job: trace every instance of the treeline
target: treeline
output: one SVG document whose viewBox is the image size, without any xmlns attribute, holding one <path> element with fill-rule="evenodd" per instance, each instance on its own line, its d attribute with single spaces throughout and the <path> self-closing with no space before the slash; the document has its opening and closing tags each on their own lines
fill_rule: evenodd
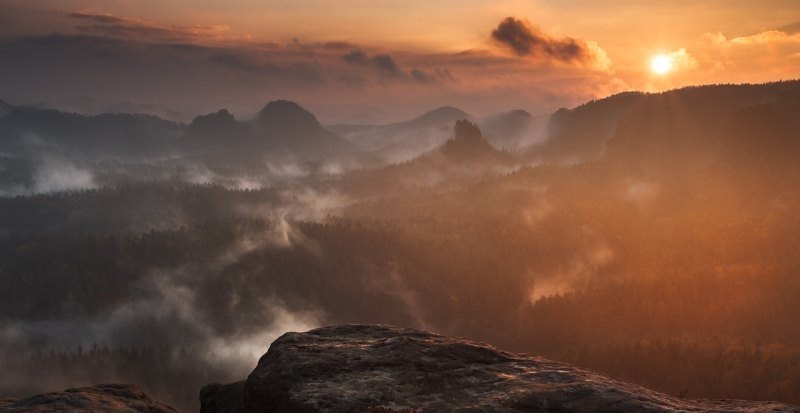
<svg viewBox="0 0 800 413">
<path fill-rule="evenodd" d="M 184 411 L 196 410 L 193 402 L 197 397 L 200 387 L 208 383 L 210 377 L 228 378 L 225 369 L 215 369 L 198 362 L 199 356 L 184 348 L 154 347 L 109 349 L 95 345 L 86 349 L 80 347 L 67 351 L 38 351 L 28 354 L 7 354 L 0 359 L 0 368 L 4 373 L 5 378 L 0 380 L 3 385 L 4 395 L 25 396 L 37 391 L 58 391 L 68 388 L 94 385 L 100 383 L 135 383 L 151 394 L 158 394 L 160 399 Z"/>
<path fill-rule="evenodd" d="M 191 184 L 175 181 L 130 182 L 122 185 L 66 192 L 0 198 L 0 240 L 4 237 L 43 234 L 120 234 L 173 230 L 213 220 L 221 220 L 249 215 L 249 208 L 266 208 L 278 206 L 281 201 L 280 190 L 274 189 L 234 190 L 212 184 Z"/>
<path fill-rule="evenodd" d="M 618 378 L 681 397 L 698 398 L 735 398 L 753 400 L 779 400 L 800 405 L 800 395 L 797 391 L 800 386 L 800 349 L 776 345 L 760 347 L 744 346 L 719 342 L 688 342 L 667 339 L 603 346 L 583 346 L 567 349 L 551 356 L 567 362 L 604 372 Z"/>
<path fill-rule="evenodd" d="M 0 199 L 0 331 L 24 352 L 74 346 L 75 335 L 113 347 L 187 349 L 188 354 L 201 355 L 212 345 L 244 341 L 255 354 L 267 347 L 257 332 L 341 322 L 398 324 L 487 341 L 502 348 L 557 357 L 677 394 L 698 397 L 799 399 L 797 353 L 800 348 L 800 275 L 800 176 L 795 95 L 727 115 L 714 108 L 695 112 L 673 106 L 692 103 L 696 91 L 686 90 L 674 101 L 665 95 L 630 105 L 637 117 L 619 124 L 606 158 L 565 166 L 542 166 L 443 190 L 405 190 L 402 177 L 441 179 L 434 162 L 411 172 L 412 162 L 386 173 L 359 172 L 328 185 L 234 192 L 216 186 L 142 185 L 69 194 Z M 311 188 L 333 188 L 345 202 L 340 217 L 298 218 L 297 209 L 329 206 L 331 201 Z M 157 384 L 164 358 L 142 359 L 130 381 Z M 197 381 L 219 381 L 206 356 L 173 368 L 192 370 Z M 65 359 L 104 370 L 102 351 Z M 732 89 L 720 88 L 715 98 L 725 98 Z M 166 383 L 152 394 L 172 392 Z M 127 360 L 131 355 L 119 354 L 109 358 Z"/>
</svg>

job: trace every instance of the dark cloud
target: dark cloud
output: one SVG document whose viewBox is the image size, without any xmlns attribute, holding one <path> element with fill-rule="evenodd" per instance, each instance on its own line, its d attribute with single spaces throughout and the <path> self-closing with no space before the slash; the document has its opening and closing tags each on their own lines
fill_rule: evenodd
<svg viewBox="0 0 800 413">
<path fill-rule="evenodd" d="M 401 76 L 402 72 L 391 56 L 387 54 L 382 54 L 374 56 L 371 60 L 371 63 L 380 71 L 386 74 L 393 76 Z"/>
<path fill-rule="evenodd" d="M 361 66 L 369 66 L 375 69 L 381 74 L 395 76 L 401 76 L 403 73 L 397 64 L 391 56 L 387 54 L 378 54 L 370 58 L 363 50 L 357 49 L 344 55 L 343 60 L 349 64 Z"/>
<path fill-rule="evenodd" d="M 531 65 L 528 60 L 488 50 L 475 49 L 457 53 L 432 53 L 394 50 L 343 41 L 313 43 L 256 41 L 227 32 L 224 27 L 169 26 L 140 19 L 84 12 L 57 15 L 68 23 L 61 29 L 48 28 L 49 35 L 18 35 L 0 37 L 0 98 L 22 104 L 59 101 L 88 96 L 103 102 L 156 102 L 189 114 L 213 112 L 223 104 L 239 115 L 248 113 L 268 100 L 281 98 L 308 102 L 322 116 L 346 117 L 348 110 L 362 111 L 365 104 L 398 108 L 409 116 L 418 112 L 416 105 L 423 103 L 427 106 L 433 100 L 442 105 L 469 101 L 472 106 L 494 110 L 498 106 L 528 105 L 532 95 L 545 96 L 540 89 L 558 89 L 562 96 L 580 96 L 580 101 L 596 96 L 595 88 L 605 84 L 604 72 L 587 77 L 584 65 L 560 66 L 557 71 L 548 65 Z M 7 9 L 0 13 L 10 18 Z M 552 40 L 548 50 L 554 53 Z M 538 45 L 528 50 L 545 47 Z"/>
<path fill-rule="evenodd" d="M 352 49 L 356 46 L 355 45 L 351 43 L 342 41 L 334 41 L 330 42 L 326 42 L 321 46 L 325 49 L 334 50 L 343 50 Z"/>
<path fill-rule="evenodd" d="M 415 68 L 409 72 L 410 77 L 417 82 L 422 83 L 436 83 L 455 82 L 456 80 L 448 69 L 436 69 L 432 71 L 427 71 Z"/>
<path fill-rule="evenodd" d="M 86 20 L 91 21 L 98 23 L 105 24 L 118 24 L 125 23 L 126 19 L 107 14 L 98 14 L 79 12 L 71 12 L 68 16 L 78 19 Z"/>
<path fill-rule="evenodd" d="M 227 26 L 174 26 L 162 25 L 138 19 L 114 16 L 115 15 L 80 12 L 72 12 L 67 15 L 72 18 L 87 23 L 76 26 L 75 30 L 87 35 L 101 36 L 159 42 L 186 42 L 190 43 L 214 41 L 220 40 L 229 35 Z"/>
<path fill-rule="evenodd" d="M 240 47 L 217 47 L 183 43 L 136 42 L 120 38 L 84 35 L 52 34 L 44 36 L 20 37 L 0 41 L 0 88 L 6 98 L 21 102 L 46 101 L 86 96 L 108 101 L 142 101 L 157 100 L 174 107 L 187 107 L 186 112 L 194 111 L 189 105 L 202 105 L 198 112 L 213 109 L 221 99 L 234 101 L 234 97 L 251 104 L 262 104 L 264 89 L 280 97 L 292 97 L 330 81 L 323 67 L 311 59 L 298 57 L 293 45 L 275 50 Z"/>
<path fill-rule="evenodd" d="M 436 79 L 432 77 L 427 73 L 421 70 L 415 68 L 411 70 L 410 74 L 413 79 L 419 82 L 425 83 L 435 81 Z"/>
<path fill-rule="evenodd" d="M 785 33 L 789 34 L 793 34 L 800 33 L 800 21 L 793 23 L 780 28 L 779 30 Z"/>
<path fill-rule="evenodd" d="M 590 60 L 591 54 L 585 42 L 580 40 L 570 38 L 556 39 L 546 34 L 539 29 L 513 17 L 507 17 L 493 30 L 491 35 L 493 40 L 509 48 L 519 56 L 544 57 L 567 62 Z"/>
<path fill-rule="evenodd" d="M 358 65 L 365 65 L 368 61 L 368 57 L 366 53 L 361 50 L 354 50 L 348 53 L 343 56 L 343 60 L 348 63 Z"/>
<path fill-rule="evenodd" d="M 375 70 L 380 76 L 414 81 L 422 84 L 441 83 L 447 81 L 453 81 L 454 79 L 449 70 L 435 69 L 432 73 L 419 68 L 414 68 L 406 73 L 397 63 L 391 55 L 387 54 L 378 54 L 371 57 L 361 49 L 355 49 L 341 57 L 345 62 L 352 65 L 367 67 Z"/>
</svg>

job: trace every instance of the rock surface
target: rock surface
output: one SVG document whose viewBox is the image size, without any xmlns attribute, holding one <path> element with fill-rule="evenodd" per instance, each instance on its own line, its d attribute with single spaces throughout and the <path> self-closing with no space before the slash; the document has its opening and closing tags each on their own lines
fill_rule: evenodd
<svg viewBox="0 0 800 413">
<path fill-rule="evenodd" d="M 175 409 L 169 406 L 153 400 L 140 389 L 134 385 L 120 384 L 105 384 L 90 387 L 70 389 L 64 391 L 48 393 L 20 399 L 0 398 L 0 413 L 35 412 L 93 412 L 116 413 L 176 413 Z"/>
<path fill-rule="evenodd" d="M 595 372 L 542 358 L 504 352 L 486 344 L 413 330 L 373 325 L 342 325 L 322 328 L 303 333 L 287 333 L 274 342 L 244 383 L 206 385 L 201 395 L 203 413 L 226 412 L 291 412 L 295 413 L 334 412 L 589 412 L 800 412 L 800 407 L 777 403 L 728 400 L 687 400 L 669 396 L 611 378 Z"/>
<path fill-rule="evenodd" d="M 224 385 L 216 383 L 204 386 L 201 390 L 200 396 L 201 406 L 201 413 L 235 413 L 244 411 L 244 402 L 243 398 L 245 381 Z"/>
</svg>

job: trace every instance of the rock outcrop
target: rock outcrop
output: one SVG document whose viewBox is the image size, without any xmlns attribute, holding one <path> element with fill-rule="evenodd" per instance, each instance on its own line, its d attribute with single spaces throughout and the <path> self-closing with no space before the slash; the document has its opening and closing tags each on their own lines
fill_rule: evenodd
<svg viewBox="0 0 800 413">
<path fill-rule="evenodd" d="M 422 331 L 375 325 L 341 325 L 312 330 L 305 333 L 287 333 L 274 342 L 245 382 L 228 385 L 213 384 L 205 387 L 201 393 L 202 413 L 227 412 L 273 412 L 277 413 L 350 412 L 703 412 L 799 412 L 800 407 L 770 402 L 755 402 L 732 400 L 688 400 L 670 396 L 617 380 L 592 371 L 537 357 L 501 351 L 489 345 L 462 339 L 450 338 Z"/>
<path fill-rule="evenodd" d="M 153 400 L 140 389 L 134 385 L 120 384 L 106 384 L 89 387 L 70 389 L 64 391 L 48 393 L 20 399 L 0 398 L 0 413 L 14 413 L 29 412 L 34 413 L 57 412 L 92 412 L 115 413 L 177 413 L 175 409 L 165 404 Z"/>
</svg>

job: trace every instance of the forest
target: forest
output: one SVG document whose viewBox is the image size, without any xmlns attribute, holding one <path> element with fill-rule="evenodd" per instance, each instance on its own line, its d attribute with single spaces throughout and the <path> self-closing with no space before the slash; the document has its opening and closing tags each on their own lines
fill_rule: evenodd
<svg viewBox="0 0 800 413">
<path fill-rule="evenodd" d="M 800 254 L 800 168 L 795 160 L 800 156 L 800 87 L 795 81 L 775 84 L 689 88 L 658 94 L 624 94 L 555 113 L 549 120 L 550 140 L 511 150 L 495 149 L 474 122 L 463 120 L 448 128 L 449 140 L 417 157 L 398 163 L 376 165 L 374 157 L 346 159 L 361 166 L 338 172 L 305 173 L 245 189 L 229 185 L 225 168 L 211 165 L 221 180 L 200 183 L 179 179 L 116 179 L 91 188 L 0 197 L 0 369 L 15 372 L 0 379 L 0 394 L 22 394 L 107 381 L 134 381 L 162 400 L 191 411 L 201 385 L 244 377 L 278 334 L 338 323 L 387 323 L 489 342 L 497 347 L 566 361 L 677 396 L 756 399 L 800 403 Z M 122 168 L 118 175 L 136 175 Z"/>
</svg>

